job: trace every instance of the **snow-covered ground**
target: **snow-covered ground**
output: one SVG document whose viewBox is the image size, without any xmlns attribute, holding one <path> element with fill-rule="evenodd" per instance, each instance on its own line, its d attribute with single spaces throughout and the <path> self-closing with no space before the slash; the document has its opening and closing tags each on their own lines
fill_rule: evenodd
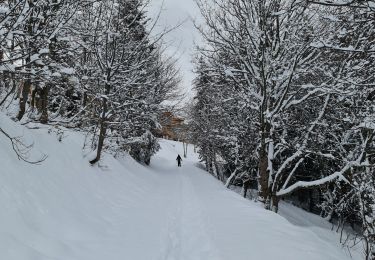
<svg viewBox="0 0 375 260">
<path fill-rule="evenodd" d="M 37 158 L 43 154 L 49 155 L 41 165 L 30 165 L 19 161 L 13 152 L 7 139 L 0 134 L 0 259 L 13 260 L 44 260 L 48 259 L 71 260 L 256 260 L 270 259 L 307 260 L 330 260 L 361 259 L 355 255 L 351 258 L 347 251 L 340 246 L 336 235 L 329 230 L 330 226 L 319 218 L 288 205 L 283 206 L 280 215 L 265 210 L 259 205 L 243 198 L 234 192 L 228 190 L 218 181 L 195 165 L 198 160 L 191 147 L 182 167 L 178 168 L 175 161 L 177 154 L 182 152 L 182 144 L 161 139 L 162 150 L 153 158 L 150 168 L 140 165 L 130 158 L 116 159 L 109 155 L 105 156 L 99 167 L 91 167 L 81 150 L 84 138 L 82 134 L 67 130 L 60 143 L 58 130 L 43 126 L 39 129 L 31 130 L 12 122 L 5 115 L 0 115 L 0 126 L 14 135 L 22 135 L 25 140 L 35 142 L 30 158 Z"/>
</svg>

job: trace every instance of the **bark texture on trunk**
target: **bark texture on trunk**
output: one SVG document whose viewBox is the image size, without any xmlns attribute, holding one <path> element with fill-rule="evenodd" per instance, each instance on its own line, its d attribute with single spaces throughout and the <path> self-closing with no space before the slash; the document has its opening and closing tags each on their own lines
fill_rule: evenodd
<svg viewBox="0 0 375 260">
<path fill-rule="evenodd" d="M 31 87 L 31 82 L 29 79 L 25 81 L 22 88 L 20 100 L 19 105 L 19 111 L 17 117 L 18 120 L 21 120 L 23 117 L 26 111 L 26 104 L 28 100 Z"/>
<path fill-rule="evenodd" d="M 266 202 L 267 199 L 269 194 L 269 187 L 268 183 L 269 179 L 267 168 L 268 168 L 268 162 L 267 153 L 265 150 L 265 148 L 261 148 L 259 162 L 259 182 L 260 186 L 259 195 L 260 199 L 262 202 Z"/>
<path fill-rule="evenodd" d="M 40 94 L 41 92 L 41 106 L 40 110 L 41 114 L 40 121 L 42 124 L 47 124 L 48 122 L 48 98 L 49 88 L 50 87 L 46 86 L 45 87 L 41 89 Z"/>
<path fill-rule="evenodd" d="M 107 107 L 107 99 L 105 98 L 103 98 L 102 112 L 100 122 L 100 129 L 98 142 L 96 158 L 90 161 L 91 165 L 92 164 L 98 163 L 101 158 L 101 154 L 103 149 L 105 137 L 106 137 L 107 125 L 106 119 Z"/>
<path fill-rule="evenodd" d="M 37 92 L 37 88 L 35 88 L 31 90 L 31 98 L 30 105 L 33 112 L 36 106 L 37 108 L 36 96 Z"/>
<path fill-rule="evenodd" d="M 270 210 L 270 203 L 271 205 L 270 197 L 271 189 L 270 191 L 269 178 L 270 178 L 269 173 L 268 166 L 269 168 L 268 161 L 269 163 L 267 144 L 269 138 L 270 132 L 270 124 L 266 121 L 268 120 L 264 117 L 264 113 L 262 113 L 261 120 L 262 124 L 261 125 L 261 145 L 259 155 L 259 184 L 260 188 L 259 193 L 259 200 L 265 203 L 265 208 Z"/>
</svg>

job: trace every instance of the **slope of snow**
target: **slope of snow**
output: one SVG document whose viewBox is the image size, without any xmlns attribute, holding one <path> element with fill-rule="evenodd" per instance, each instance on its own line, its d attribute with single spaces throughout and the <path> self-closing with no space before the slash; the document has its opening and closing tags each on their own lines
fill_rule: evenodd
<svg viewBox="0 0 375 260">
<path fill-rule="evenodd" d="M 150 168 L 139 165 L 130 158 L 116 159 L 106 154 L 99 167 L 91 167 L 82 151 L 84 135 L 67 130 L 60 143 L 56 129 L 43 126 L 32 131 L 11 121 L 5 116 L 0 115 L 0 126 L 5 130 L 35 144 L 30 156 L 35 159 L 46 153 L 49 157 L 40 165 L 31 165 L 18 161 L 7 139 L 0 135 L 0 206 L 0 259 L 19 260 L 44 260 L 48 259 L 65 260 L 134 260 L 228 260 L 269 259 L 340 260 L 351 259 L 348 253 L 341 248 L 337 240 L 318 235 L 308 227 L 287 221 L 284 217 L 262 209 L 260 205 L 251 202 L 228 190 L 219 182 L 196 166 L 198 159 L 190 146 L 188 158 L 183 161 L 183 167 L 178 168 L 175 160 L 178 152 L 182 153 L 182 144 L 161 139 L 162 150 L 153 158 Z"/>
<path fill-rule="evenodd" d="M 355 235 L 352 230 L 348 228 L 343 231 L 343 233 L 341 229 L 338 230 L 336 225 L 334 225 L 326 220 L 317 215 L 307 212 L 302 209 L 285 202 L 280 202 L 279 214 L 287 219 L 291 223 L 294 225 L 300 226 L 308 229 L 317 235 L 321 240 L 329 242 L 329 241 L 334 242 L 340 241 L 340 236 L 342 241 L 347 241 L 343 247 L 346 252 L 351 255 L 353 259 L 365 259 L 361 254 L 363 252 L 364 246 L 358 239 L 354 240 Z"/>
</svg>

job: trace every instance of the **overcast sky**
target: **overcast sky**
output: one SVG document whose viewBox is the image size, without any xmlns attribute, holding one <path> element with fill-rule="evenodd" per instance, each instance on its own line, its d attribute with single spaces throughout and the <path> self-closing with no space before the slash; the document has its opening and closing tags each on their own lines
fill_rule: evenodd
<svg viewBox="0 0 375 260">
<path fill-rule="evenodd" d="M 173 56 L 173 53 L 178 60 L 178 66 L 180 67 L 182 80 L 181 86 L 186 92 L 191 92 L 192 79 L 194 78 L 192 60 L 194 49 L 194 42 L 200 42 L 200 36 L 193 24 L 193 20 L 199 19 L 199 11 L 194 1 L 195 0 L 152 0 L 149 10 L 149 15 L 151 18 L 155 18 L 161 9 L 161 14 L 156 31 L 159 32 L 166 28 L 171 28 L 181 23 L 182 25 L 168 34 L 165 39 L 168 47 L 168 54 Z M 188 94 L 191 98 L 192 93 Z"/>
</svg>

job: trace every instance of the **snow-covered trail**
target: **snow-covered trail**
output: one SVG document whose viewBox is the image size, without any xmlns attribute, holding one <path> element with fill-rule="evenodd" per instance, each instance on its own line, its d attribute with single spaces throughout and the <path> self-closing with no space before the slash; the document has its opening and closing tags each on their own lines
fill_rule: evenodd
<svg viewBox="0 0 375 260">
<path fill-rule="evenodd" d="M 178 153 L 182 153 L 182 143 L 161 140 L 162 148 L 153 159 L 150 168 L 140 165 L 130 158 L 116 159 L 106 153 L 99 167 L 90 167 L 87 156 L 81 152 L 84 135 L 66 129 L 62 141 L 59 130 L 42 125 L 37 129 L 31 130 L 17 124 L 0 114 L 1 128 L 35 144 L 30 156 L 38 158 L 41 153 L 49 156 L 41 165 L 30 165 L 20 162 L 10 149 L 8 140 L 0 135 L 0 259 L 13 260 L 266 260 L 270 259 L 305 260 L 342 260 L 351 259 L 329 230 L 304 226 L 302 213 L 292 208 L 285 208 L 283 214 L 293 210 L 293 225 L 281 216 L 265 210 L 258 204 L 252 202 L 227 189 L 218 181 L 196 165 L 198 160 L 191 146 L 182 167 L 178 168 L 175 160 Z"/>
<path fill-rule="evenodd" d="M 182 149 L 175 143 L 163 140 L 163 149 L 155 158 L 152 168 L 157 172 L 161 179 L 166 178 L 162 189 L 168 189 L 169 203 L 166 207 L 170 213 L 168 220 L 165 242 L 162 252 L 158 259 L 202 260 L 206 259 L 221 260 L 234 259 L 238 260 L 261 259 L 274 259 L 303 260 L 314 259 L 318 260 L 329 259 L 352 259 L 335 241 L 325 241 L 307 228 L 293 225 L 279 215 L 265 210 L 259 205 L 244 199 L 237 194 L 224 188 L 221 183 L 196 166 L 197 159 L 193 156 L 184 161 L 182 168 L 178 168 L 174 161 L 178 151 Z"/>
<path fill-rule="evenodd" d="M 175 160 L 177 156 L 177 152 L 172 142 L 163 141 L 163 149 L 156 157 L 151 167 L 158 174 L 162 184 L 158 188 L 163 190 L 163 192 L 156 192 L 155 197 L 162 195 L 161 201 L 164 201 L 165 208 L 160 210 L 168 213 L 162 234 L 162 241 L 160 254 L 154 259 L 161 260 L 189 260 L 208 259 L 217 260 L 221 259 L 216 249 L 212 244 L 211 238 L 208 234 L 203 208 L 188 174 L 198 170 L 194 165 L 195 160 L 187 160 L 183 162 L 183 167 L 179 168 Z"/>
</svg>

